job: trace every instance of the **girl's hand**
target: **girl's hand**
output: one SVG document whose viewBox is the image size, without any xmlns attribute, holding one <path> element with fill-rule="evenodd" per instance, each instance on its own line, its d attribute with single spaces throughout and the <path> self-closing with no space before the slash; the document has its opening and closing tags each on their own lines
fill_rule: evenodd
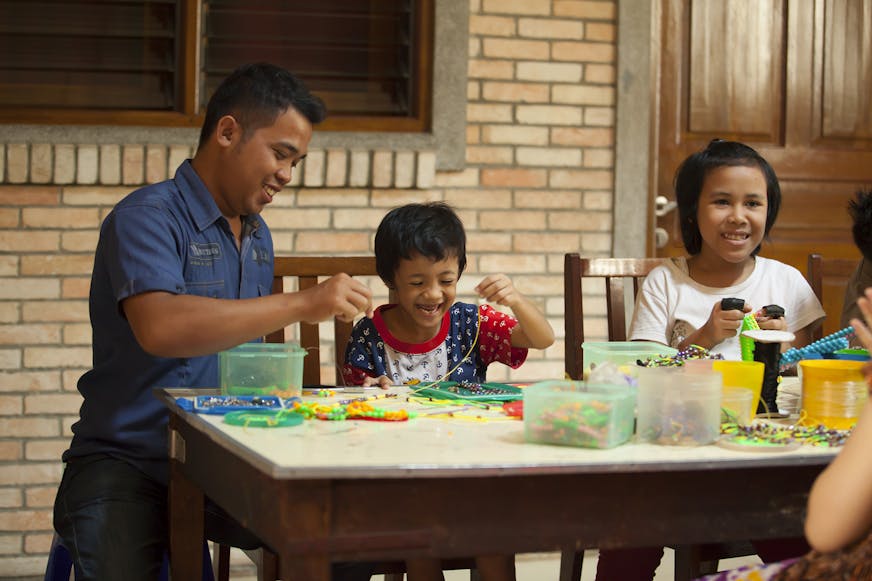
<svg viewBox="0 0 872 581">
<path fill-rule="evenodd" d="M 726 339 L 736 336 L 740 330 L 744 316 L 751 311 L 751 307 L 746 301 L 741 311 L 737 309 L 726 310 L 722 310 L 720 301 L 717 301 L 713 307 L 709 319 L 701 329 L 696 341 L 702 346 L 711 349 Z"/>
<path fill-rule="evenodd" d="M 487 275 L 474 289 L 480 296 L 489 302 L 509 307 L 513 309 L 522 300 L 522 296 L 514 287 L 510 279 L 504 274 Z"/>
<path fill-rule="evenodd" d="M 366 387 L 371 386 L 377 386 L 385 390 L 389 388 L 392 384 L 391 380 L 387 376 L 383 375 L 376 378 L 368 376 L 364 378 L 362 386 Z"/>
<path fill-rule="evenodd" d="M 760 329 L 773 330 L 788 331 L 788 326 L 786 320 L 783 316 L 777 317 L 769 317 L 762 310 L 755 313 L 755 318 Z"/>
</svg>

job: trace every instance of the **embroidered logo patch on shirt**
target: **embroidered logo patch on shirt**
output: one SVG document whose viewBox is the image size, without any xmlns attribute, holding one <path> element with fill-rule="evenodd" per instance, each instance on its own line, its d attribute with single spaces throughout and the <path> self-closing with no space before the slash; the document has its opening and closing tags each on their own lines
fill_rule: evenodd
<svg viewBox="0 0 872 581">
<path fill-rule="evenodd" d="M 195 265 L 208 265 L 221 258 L 221 251 L 218 243 L 202 243 L 192 242 L 189 247 L 190 251 L 189 260 L 190 264 Z"/>
</svg>

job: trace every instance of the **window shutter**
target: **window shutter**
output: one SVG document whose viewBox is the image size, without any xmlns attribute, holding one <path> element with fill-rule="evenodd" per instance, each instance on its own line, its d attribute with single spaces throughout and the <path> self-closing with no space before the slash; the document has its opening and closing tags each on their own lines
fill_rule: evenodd
<svg viewBox="0 0 872 581">
<path fill-rule="evenodd" d="M 28 0 L 0 0 L 0 107 L 49 107 L 61 109 L 127 109 L 170 111 L 177 108 L 177 56 L 178 0 L 50 1 Z"/>
<path fill-rule="evenodd" d="M 203 50 L 202 69 L 204 89 L 201 93 L 203 106 L 221 80 L 238 65 L 248 62 L 266 61 L 281 65 L 299 76 L 312 91 L 324 99 L 330 116 L 370 116 L 411 117 L 417 114 L 418 86 L 415 82 L 417 16 L 415 11 L 419 3 L 412 0 L 288 0 L 205 0 L 203 14 Z"/>
</svg>

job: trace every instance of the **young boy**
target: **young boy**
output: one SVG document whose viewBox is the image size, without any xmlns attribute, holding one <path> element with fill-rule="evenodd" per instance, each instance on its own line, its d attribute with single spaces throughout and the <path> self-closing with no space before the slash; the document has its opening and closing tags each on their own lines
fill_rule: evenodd
<svg viewBox="0 0 872 581">
<path fill-rule="evenodd" d="M 354 327 L 346 352 L 344 378 L 348 385 L 378 385 L 383 388 L 408 382 L 465 381 L 480 383 L 486 381 L 486 367 L 497 360 L 516 369 L 524 362 L 528 348 L 545 349 L 554 342 L 552 327 L 531 301 L 515 289 L 509 278 L 502 274 L 487 276 L 474 289 L 483 299 L 511 308 L 514 318 L 487 305 L 478 306 L 455 301 L 458 281 L 466 265 L 466 237 L 461 221 L 450 207 L 442 203 L 404 205 L 389 212 L 378 227 L 375 239 L 377 273 L 392 292 L 397 303 L 379 307 L 371 319 L 365 317 Z"/>
<path fill-rule="evenodd" d="M 865 190 L 857 190 L 856 199 L 849 202 L 848 210 L 853 222 L 852 231 L 854 241 L 862 256 L 855 271 L 846 283 L 845 293 L 840 323 L 842 328 L 849 326 L 852 319 L 862 319 L 862 314 L 857 304 L 857 299 L 863 296 L 866 288 L 872 285 L 872 188 Z"/>
</svg>

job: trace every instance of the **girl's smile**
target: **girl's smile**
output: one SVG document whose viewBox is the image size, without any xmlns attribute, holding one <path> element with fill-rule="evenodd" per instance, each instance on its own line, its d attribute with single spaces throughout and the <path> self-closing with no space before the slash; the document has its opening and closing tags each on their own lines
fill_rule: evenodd
<svg viewBox="0 0 872 581">
<path fill-rule="evenodd" d="M 749 259 L 764 238 L 767 213 L 767 186 L 765 177 L 759 168 L 752 166 L 723 166 L 711 170 L 706 176 L 699 200 L 697 219 L 702 241 L 700 256 L 703 262 L 711 264 L 722 262 L 737 264 Z"/>
</svg>

